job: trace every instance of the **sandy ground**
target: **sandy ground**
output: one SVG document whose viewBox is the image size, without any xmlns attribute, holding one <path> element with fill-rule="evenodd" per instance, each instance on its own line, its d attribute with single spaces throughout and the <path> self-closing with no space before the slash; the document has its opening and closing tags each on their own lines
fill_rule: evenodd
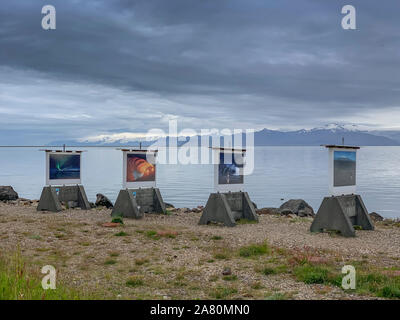
<svg viewBox="0 0 400 320">
<path fill-rule="evenodd" d="M 100 292 L 102 297 L 116 299 L 212 299 L 217 298 L 248 299 L 266 299 L 279 296 L 294 299 L 365 299 L 373 297 L 350 294 L 336 287 L 321 285 L 309 285 L 296 281 L 292 274 L 263 275 L 259 270 L 273 261 L 269 255 L 252 258 L 242 258 L 237 253 L 240 247 L 250 244 L 267 242 L 271 247 L 284 249 L 292 255 L 303 253 L 321 259 L 330 259 L 346 264 L 363 261 L 387 268 L 400 266 L 400 228 L 377 226 L 375 231 L 357 231 L 357 238 L 347 238 L 326 234 L 312 234 L 308 231 L 312 219 L 300 218 L 290 218 L 272 215 L 261 215 L 259 224 L 245 224 L 230 228 L 218 226 L 197 226 L 201 213 L 186 213 L 176 210 L 170 215 L 146 215 L 144 219 L 136 220 L 124 219 L 124 225 L 116 228 L 107 228 L 101 225 L 110 221 L 110 210 L 97 208 L 86 212 L 79 209 L 66 210 L 61 213 L 37 212 L 34 205 L 0 203 L 0 250 L 4 255 L 18 247 L 29 263 L 39 270 L 43 265 L 50 264 L 55 266 L 62 282 L 79 289 Z M 221 274 L 228 267 L 237 278 L 229 281 Z M 156 238 L 151 234 L 167 230 L 173 236 Z M 129 279 L 140 280 L 134 285 L 126 285 Z M 122 230 L 126 235 L 116 236 Z"/>
</svg>

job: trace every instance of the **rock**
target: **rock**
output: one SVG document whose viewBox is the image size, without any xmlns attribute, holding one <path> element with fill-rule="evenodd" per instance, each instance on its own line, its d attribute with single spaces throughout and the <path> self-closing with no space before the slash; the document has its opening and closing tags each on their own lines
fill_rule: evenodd
<svg viewBox="0 0 400 320">
<path fill-rule="evenodd" d="M 18 195 L 11 186 L 0 186 L 0 201 L 18 200 Z"/>
<path fill-rule="evenodd" d="M 96 208 L 96 207 L 95 203 L 91 202 L 89 202 L 91 208 Z"/>
<path fill-rule="evenodd" d="M 374 221 L 382 221 L 385 219 L 382 216 L 375 212 L 373 212 L 369 214 L 370 218 Z"/>
<path fill-rule="evenodd" d="M 280 212 L 278 208 L 266 207 L 267 208 L 256 209 L 256 213 L 260 215 L 267 214 L 279 214 Z"/>
<path fill-rule="evenodd" d="M 78 202 L 76 201 L 68 201 L 66 205 L 67 208 L 72 209 L 77 208 L 78 206 Z"/>
<path fill-rule="evenodd" d="M 232 273 L 231 268 L 227 267 L 223 269 L 225 270 L 222 271 L 222 275 L 227 276 L 227 275 L 231 275 Z"/>
<path fill-rule="evenodd" d="M 101 225 L 104 227 L 113 228 L 117 227 L 121 225 L 120 223 L 110 222 L 108 222 Z"/>
<path fill-rule="evenodd" d="M 312 218 L 315 214 L 313 208 L 305 201 L 301 199 L 291 199 L 280 206 L 280 210 L 281 214 L 286 214 L 284 215 L 290 214 L 289 211 L 294 214 L 304 217 L 311 216 Z"/>
<path fill-rule="evenodd" d="M 174 205 L 170 204 L 171 203 L 164 202 L 166 207 L 169 208 L 175 208 Z"/>
<path fill-rule="evenodd" d="M 104 195 L 99 193 L 99 194 L 96 195 L 96 200 L 95 205 L 98 206 L 103 206 L 108 208 L 112 208 L 113 206 L 112 202 L 105 196 Z"/>
<path fill-rule="evenodd" d="M 280 214 L 281 214 L 286 216 L 291 215 L 293 214 L 292 210 L 288 209 L 282 209 L 280 210 Z"/>
</svg>

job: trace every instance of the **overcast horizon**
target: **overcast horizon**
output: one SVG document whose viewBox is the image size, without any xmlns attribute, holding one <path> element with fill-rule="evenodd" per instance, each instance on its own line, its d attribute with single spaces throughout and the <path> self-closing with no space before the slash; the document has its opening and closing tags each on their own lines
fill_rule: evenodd
<svg viewBox="0 0 400 320">
<path fill-rule="evenodd" d="M 398 18 L 400 2 L 392 0 L 381 3 L 369 0 L 331 1 L 305 0 L 270 2 L 259 0 L 168 0 L 128 1 L 76 0 L 68 1 L 52 0 L 28 2 L 3 0 L 0 9 L 0 144 L 45 144 L 53 141 L 144 133 L 157 127 L 168 132 L 168 120 L 178 120 L 178 131 L 188 127 L 196 130 L 212 128 L 267 129 L 293 130 L 320 127 L 330 123 L 353 124 L 369 130 L 400 130 L 400 22 Z M 357 30 L 343 30 L 341 26 L 341 7 L 352 4 L 357 9 Z M 42 7 L 49 4 L 56 8 L 56 30 L 42 30 Z"/>
</svg>

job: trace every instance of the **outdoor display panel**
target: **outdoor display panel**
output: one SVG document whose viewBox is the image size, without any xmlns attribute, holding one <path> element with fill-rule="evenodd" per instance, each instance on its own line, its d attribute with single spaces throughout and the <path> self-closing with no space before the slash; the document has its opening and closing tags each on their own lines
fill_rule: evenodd
<svg viewBox="0 0 400 320">
<path fill-rule="evenodd" d="M 354 194 L 356 193 L 356 154 L 359 147 L 348 146 L 332 145 L 325 146 L 329 149 L 329 191 L 332 196 L 336 196 Z"/>
<path fill-rule="evenodd" d="M 155 161 L 156 151 L 136 151 L 123 150 L 123 185 L 125 188 L 156 187 L 156 166 Z"/>
<path fill-rule="evenodd" d="M 240 164 L 236 162 L 236 158 L 233 153 L 228 153 L 220 152 L 220 159 L 218 167 L 218 184 L 243 184 L 244 179 L 243 178 L 243 163 Z M 225 163 L 227 159 L 227 161 L 231 163 Z"/>
<path fill-rule="evenodd" d="M 352 186 L 356 185 L 356 152 L 352 151 L 334 151 L 334 187 L 348 186 Z"/>
<path fill-rule="evenodd" d="M 81 184 L 81 156 L 80 152 L 46 152 L 46 185 L 62 185 Z"/>
<path fill-rule="evenodd" d="M 214 167 L 214 187 L 215 191 L 220 192 L 234 192 L 243 191 L 244 185 L 244 160 L 245 154 L 243 150 L 239 150 L 229 149 L 225 150 L 221 149 L 214 149 L 215 155 L 217 161 Z"/>
</svg>

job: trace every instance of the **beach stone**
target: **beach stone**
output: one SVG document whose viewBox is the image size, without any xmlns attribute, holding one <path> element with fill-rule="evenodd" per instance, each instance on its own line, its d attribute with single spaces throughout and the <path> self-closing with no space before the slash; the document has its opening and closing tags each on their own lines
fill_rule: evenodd
<svg viewBox="0 0 400 320">
<path fill-rule="evenodd" d="M 369 215 L 371 218 L 372 219 L 375 221 L 383 221 L 384 219 L 381 215 L 375 212 L 370 213 Z"/>
<path fill-rule="evenodd" d="M 174 205 L 170 204 L 171 203 L 164 202 L 166 207 L 169 208 L 175 208 Z"/>
<path fill-rule="evenodd" d="M 286 214 L 284 215 L 290 214 L 289 211 L 294 214 L 304 217 L 308 216 L 312 216 L 313 218 L 314 214 L 315 216 L 313 208 L 305 201 L 301 199 L 291 199 L 284 203 L 280 206 L 280 210 L 281 214 Z"/>
<path fill-rule="evenodd" d="M 231 268 L 227 267 L 223 269 L 225 270 L 222 271 L 222 275 L 227 276 L 227 275 L 231 275 L 232 273 Z"/>
<path fill-rule="evenodd" d="M 10 186 L 0 186 L 0 201 L 8 201 L 12 200 L 13 201 L 18 199 L 19 198 L 17 192 Z"/>
<path fill-rule="evenodd" d="M 105 196 L 102 194 L 100 193 L 96 195 L 96 203 L 95 201 L 96 206 L 103 206 L 108 208 L 112 208 L 113 206 L 112 202 Z"/>
<path fill-rule="evenodd" d="M 280 214 L 287 216 L 288 215 L 292 215 L 293 213 L 291 209 L 285 208 L 280 210 Z"/>
</svg>

